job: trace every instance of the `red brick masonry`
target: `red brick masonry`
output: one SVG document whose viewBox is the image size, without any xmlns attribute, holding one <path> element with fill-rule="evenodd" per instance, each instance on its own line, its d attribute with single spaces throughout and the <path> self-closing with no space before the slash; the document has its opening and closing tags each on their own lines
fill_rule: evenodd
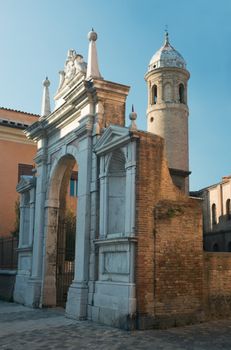
<svg viewBox="0 0 231 350">
<path fill-rule="evenodd" d="M 231 255 L 212 253 L 208 254 L 203 252 L 202 219 L 201 200 L 191 198 L 185 195 L 173 185 L 164 155 L 164 140 L 158 136 L 143 132 L 138 132 L 135 134 L 139 136 L 137 158 L 136 199 L 136 222 L 137 234 L 136 271 L 137 299 L 137 328 L 165 327 L 198 322 L 215 315 L 221 314 L 227 314 L 227 310 L 230 310 L 231 284 Z"/>
</svg>

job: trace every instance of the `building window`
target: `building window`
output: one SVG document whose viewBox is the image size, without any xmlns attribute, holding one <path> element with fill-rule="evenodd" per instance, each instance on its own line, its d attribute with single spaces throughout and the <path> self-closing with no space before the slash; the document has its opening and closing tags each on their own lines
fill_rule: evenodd
<svg viewBox="0 0 231 350">
<path fill-rule="evenodd" d="M 227 220 L 231 220 L 231 210 L 230 199 L 227 199 L 226 204 L 226 216 Z"/>
<path fill-rule="evenodd" d="M 218 252 L 219 250 L 219 246 L 216 242 L 213 246 L 213 250 L 214 252 Z"/>
<path fill-rule="evenodd" d="M 217 224 L 217 217 L 216 210 L 216 206 L 215 202 L 212 206 L 212 224 L 215 225 Z"/>
<path fill-rule="evenodd" d="M 75 197 L 79 196 L 78 195 L 78 172 L 74 171 L 72 171 L 70 182 L 70 196 Z"/>
<path fill-rule="evenodd" d="M 19 163 L 18 166 L 18 182 L 19 182 L 22 175 L 32 176 L 33 175 L 33 171 L 32 171 L 34 167 L 32 166 L 34 165 L 27 164 L 23 164 Z"/>
<path fill-rule="evenodd" d="M 152 104 L 156 104 L 157 102 L 157 85 L 153 85 L 152 90 Z"/>
<path fill-rule="evenodd" d="M 179 86 L 179 102 L 181 103 L 185 103 L 184 94 L 184 86 L 185 85 L 181 84 Z"/>
</svg>

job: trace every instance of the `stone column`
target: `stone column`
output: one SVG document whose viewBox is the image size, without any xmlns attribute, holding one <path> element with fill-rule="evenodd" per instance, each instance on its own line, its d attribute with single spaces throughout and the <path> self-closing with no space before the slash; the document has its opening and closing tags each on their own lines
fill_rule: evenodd
<svg viewBox="0 0 231 350">
<path fill-rule="evenodd" d="M 30 217 L 29 234 L 29 246 L 31 247 L 33 243 L 34 226 L 35 208 L 35 188 L 32 188 L 30 191 Z"/>
<path fill-rule="evenodd" d="M 23 176 L 17 186 L 17 190 L 20 194 L 20 229 L 19 236 L 18 259 L 18 269 L 14 289 L 14 301 L 24 304 L 29 304 L 27 297 L 28 289 L 28 281 L 31 275 L 31 262 L 33 235 L 33 217 L 30 206 L 33 196 L 35 184 L 34 178 L 26 176 Z M 29 201 L 29 195 L 31 200 Z"/>
<path fill-rule="evenodd" d="M 34 222 L 34 231 L 33 250 L 32 269 L 32 273 L 30 278 L 28 282 L 27 297 L 27 305 L 38 307 L 40 304 L 42 271 L 43 261 L 43 257 L 44 231 L 44 209 L 46 189 L 46 175 L 47 171 L 46 158 L 47 160 L 46 151 L 46 141 L 44 138 L 42 141 L 43 147 L 39 151 L 35 160 L 37 165 L 37 176 L 36 197 L 35 206 L 36 210 L 36 214 Z"/>
<path fill-rule="evenodd" d="M 78 160 L 79 172 L 78 195 L 77 220 L 76 254 L 75 263 L 75 274 L 73 282 L 69 289 L 66 307 L 66 315 L 73 318 L 80 319 L 87 319 L 88 290 L 89 268 L 89 251 L 90 229 L 90 189 L 91 167 L 91 139 L 89 136 L 79 141 L 79 147 L 80 151 Z"/>
<path fill-rule="evenodd" d="M 135 234 L 135 187 L 136 165 L 136 161 L 135 157 L 136 147 L 136 143 L 132 142 L 129 148 L 129 158 L 131 158 L 127 161 L 125 166 L 126 170 L 126 196 L 125 209 L 126 213 L 125 220 L 125 236 L 134 236 Z"/>
<path fill-rule="evenodd" d="M 46 243 L 44 239 L 44 244 L 46 247 L 44 246 L 43 261 L 43 267 L 42 288 L 41 296 L 40 300 L 41 304 L 47 307 L 56 306 L 56 285 L 57 251 L 57 232 L 58 228 L 59 206 L 59 200 L 45 200 L 45 212 L 46 222 L 44 226 L 44 232 L 46 232 Z"/>
<path fill-rule="evenodd" d="M 23 193 L 21 193 L 20 198 L 20 219 L 19 236 L 19 241 L 18 248 L 21 248 L 22 246 L 23 237 L 24 227 L 25 208 L 24 202 L 24 198 L 25 194 Z"/>
<path fill-rule="evenodd" d="M 99 235 L 101 239 L 106 238 L 107 232 L 107 228 L 108 210 L 107 206 L 108 186 L 108 178 L 105 173 L 100 173 L 100 219 L 99 231 Z M 104 158 L 103 157 L 100 159 L 100 163 L 104 162 Z"/>
<path fill-rule="evenodd" d="M 89 280 L 88 287 L 89 285 L 88 298 L 88 319 L 92 319 L 92 312 L 93 298 L 95 290 L 95 281 L 97 280 L 98 264 L 98 249 L 96 249 L 94 241 L 98 237 L 99 233 L 99 204 L 98 181 L 98 169 L 97 158 L 96 154 L 92 152 L 91 180 L 91 185 L 90 189 L 91 195 L 91 211 L 90 242 L 90 247 L 89 270 Z M 95 107 L 95 120 L 93 128 L 92 139 L 93 150 L 100 136 L 100 132 L 102 127 L 102 123 L 104 110 L 102 102 L 98 101 Z"/>
</svg>

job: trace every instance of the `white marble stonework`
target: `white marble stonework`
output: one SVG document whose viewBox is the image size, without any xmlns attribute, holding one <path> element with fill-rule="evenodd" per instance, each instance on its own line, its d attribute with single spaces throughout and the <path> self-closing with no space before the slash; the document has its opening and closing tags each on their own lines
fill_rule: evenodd
<svg viewBox="0 0 231 350">
<path fill-rule="evenodd" d="M 20 181 L 17 187 L 17 191 L 21 194 L 20 203 L 20 230 L 18 252 L 18 268 L 15 285 L 14 292 L 14 300 L 20 303 L 27 304 L 28 300 L 26 296 L 28 291 L 27 289 L 27 285 L 31 275 L 32 267 L 32 251 L 34 224 L 35 198 L 35 194 L 36 178 L 29 176 L 22 176 Z"/>
<path fill-rule="evenodd" d="M 116 252 L 114 251 L 112 252 L 104 252 L 103 272 L 103 274 L 127 274 L 129 273 L 128 264 L 128 257 L 126 252 L 120 251 Z"/>
<path fill-rule="evenodd" d="M 128 319 L 132 319 L 136 311 L 135 280 L 135 204 L 136 138 L 132 133 L 136 128 L 136 115 L 134 110 L 131 114 L 131 128 L 114 125 L 104 128 L 111 115 L 107 110 L 111 104 L 112 110 L 119 111 L 124 107 L 129 87 L 120 84 L 104 81 L 99 71 L 96 48 L 97 34 L 93 30 L 89 34 L 89 45 L 88 66 L 84 61 L 82 56 L 72 49 L 68 53 L 64 68 L 60 73 L 60 83 L 55 97 L 56 109 L 50 113 L 49 84 L 48 78 L 44 82 L 44 89 L 41 118 L 26 130 L 27 136 L 38 144 L 37 154 L 35 158 L 36 168 L 36 176 L 27 183 L 19 183 L 18 190 L 21 195 L 21 216 L 19 258 L 19 268 L 16 281 L 15 300 L 34 307 L 57 306 L 57 292 L 58 286 L 57 271 L 64 266 L 57 266 L 58 236 L 59 223 L 63 206 L 63 186 L 69 179 L 73 166 L 77 163 L 78 173 L 78 198 L 76 215 L 77 219 L 74 270 L 74 276 L 68 290 L 66 306 L 66 316 L 78 319 L 88 319 L 126 328 Z M 125 114 L 119 117 L 125 119 Z"/>
</svg>

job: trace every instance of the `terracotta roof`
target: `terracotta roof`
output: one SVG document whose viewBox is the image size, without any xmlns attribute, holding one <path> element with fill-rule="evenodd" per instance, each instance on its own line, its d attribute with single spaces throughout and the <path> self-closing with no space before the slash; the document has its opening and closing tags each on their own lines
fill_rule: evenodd
<svg viewBox="0 0 231 350">
<path fill-rule="evenodd" d="M 19 110 L 12 109 L 3 107 L 0 106 L 0 109 L 3 110 L 16 112 L 25 114 L 33 116 L 40 117 L 40 115 L 32 113 L 26 112 Z"/>
</svg>

